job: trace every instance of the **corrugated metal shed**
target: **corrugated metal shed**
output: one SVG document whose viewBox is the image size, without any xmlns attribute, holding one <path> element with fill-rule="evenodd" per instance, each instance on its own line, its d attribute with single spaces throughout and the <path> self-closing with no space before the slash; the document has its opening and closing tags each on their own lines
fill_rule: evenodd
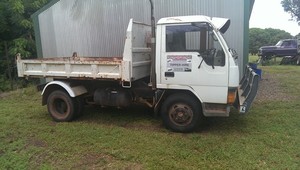
<svg viewBox="0 0 300 170">
<path fill-rule="evenodd" d="M 117 56 L 122 56 L 125 37 L 125 32 L 130 18 L 134 18 L 134 20 L 150 24 L 150 5 L 149 0 L 53 0 L 53 1 L 33 15 L 36 33 L 38 52 L 38 57 L 50 57 L 71 56 L 73 52 L 77 52 L 81 56 L 104 56 L 108 57 Z M 155 16 L 157 20 L 163 17 L 171 16 L 190 15 L 205 15 L 209 16 L 231 18 L 231 26 L 225 35 L 229 45 L 237 51 L 240 57 L 239 62 L 242 67 L 248 60 L 248 42 L 249 20 L 254 2 L 254 0 L 153 0 L 155 8 Z"/>
</svg>

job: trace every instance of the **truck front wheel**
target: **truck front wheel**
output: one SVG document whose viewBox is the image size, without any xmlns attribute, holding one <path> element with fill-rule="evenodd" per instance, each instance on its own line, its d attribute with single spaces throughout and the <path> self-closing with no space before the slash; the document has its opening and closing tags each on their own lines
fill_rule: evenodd
<svg viewBox="0 0 300 170">
<path fill-rule="evenodd" d="M 65 122 L 72 121 L 75 115 L 76 115 L 75 108 L 75 100 L 68 95 L 68 94 L 63 91 L 59 90 L 55 90 L 57 91 L 53 91 L 49 96 L 47 100 L 47 106 L 49 114 L 50 114 L 54 121 L 61 122 Z"/>
<path fill-rule="evenodd" d="M 190 132 L 196 129 L 199 125 L 203 119 L 203 115 L 201 111 L 201 107 L 199 102 L 192 97 L 188 95 L 184 94 L 176 94 L 169 96 L 162 105 L 161 114 L 163 121 L 164 125 L 168 128 L 174 131 L 179 132 Z"/>
</svg>

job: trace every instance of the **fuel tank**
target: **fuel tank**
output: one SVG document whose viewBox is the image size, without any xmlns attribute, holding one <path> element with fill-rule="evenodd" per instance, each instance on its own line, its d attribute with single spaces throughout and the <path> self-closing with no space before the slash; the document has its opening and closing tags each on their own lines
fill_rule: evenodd
<svg viewBox="0 0 300 170">
<path fill-rule="evenodd" d="M 133 97 L 130 90 L 121 89 L 113 88 L 100 88 L 102 89 L 97 89 L 94 94 L 94 102 L 98 105 L 100 105 L 104 107 L 107 106 L 109 106 L 121 108 L 127 107 L 132 104 L 133 98 Z"/>
</svg>

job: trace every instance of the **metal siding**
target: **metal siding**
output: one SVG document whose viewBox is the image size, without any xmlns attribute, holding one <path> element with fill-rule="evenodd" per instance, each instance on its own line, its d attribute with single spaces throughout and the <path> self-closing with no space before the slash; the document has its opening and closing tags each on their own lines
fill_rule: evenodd
<svg viewBox="0 0 300 170">
<path fill-rule="evenodd" d="M 109 57 L 116 56 L 122 56 L 126 33 L 126 29 L 130 18 L 134 18 L 134 20 L 150 24 L 150 5 L 148 0 L 67 0 L 61 0 L 38 15 L 43 53 L 43 57 L 71 56 L 73 52 L 77 52 L 79 56 L 105 56 Z M 229 46 L 236 49 L 240 57 L 239 64 L 243 63 L 244 12 L 244 0 L 158 0 L 154 0 L 156 20 L 168 16 L 191 15 L 205 15 L 219 17 L 231 18 L 231 27 L 225 34 L 225 38 L 227 39 Z"/>
</svg>

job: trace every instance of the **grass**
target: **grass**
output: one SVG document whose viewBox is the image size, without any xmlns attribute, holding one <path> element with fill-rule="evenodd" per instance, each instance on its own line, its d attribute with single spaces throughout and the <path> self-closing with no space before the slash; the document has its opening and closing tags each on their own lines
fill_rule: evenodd
<svg viewBox="0 0 300 170">
<path fill-rule="evenodd" d="M 274 58 L 273 58 L 265 63 L 265 64 L 269 66 L 274 65 L 279 65 L 282 59 L 282 57 L 276 57 Z M 257 55 L 250 55 L 249 58 L 249 62 L 252 63 L 257 63 L 257 62 L 259 58 Z"/>
<path fill-rule="evenodd" d="M 0 99 L 0 169 L 300 169 L 300 103 L 300 67 L 294 66 L 276 66 L 262 66 L 263 74 L 272 74 L 275 79 L 279 81 L 280 88 L 289 96 L 293 96 L 293 100 L 267 100 L 260 102 L 255 102 L 249 114 L 245 116 L 239 115 L 235 112 L 228 118 L 212 118 L 207 120 L 207 125 L 197 132 L 188 134 L 172 133 L 164 128 L 160 119 L 153 119 L 151 111 L 140 107 L 123 110 L 111 109 L 103 109 L 95 107 L 89 107 L 85 109 L 85 115 L 75 122 L 65 123 L 57 123 L 53 122 L 47 112 L 46 107 L 41 106 L 41 95 L 32 88 L 21 89 L 13 92 Z"/>
</svg>

